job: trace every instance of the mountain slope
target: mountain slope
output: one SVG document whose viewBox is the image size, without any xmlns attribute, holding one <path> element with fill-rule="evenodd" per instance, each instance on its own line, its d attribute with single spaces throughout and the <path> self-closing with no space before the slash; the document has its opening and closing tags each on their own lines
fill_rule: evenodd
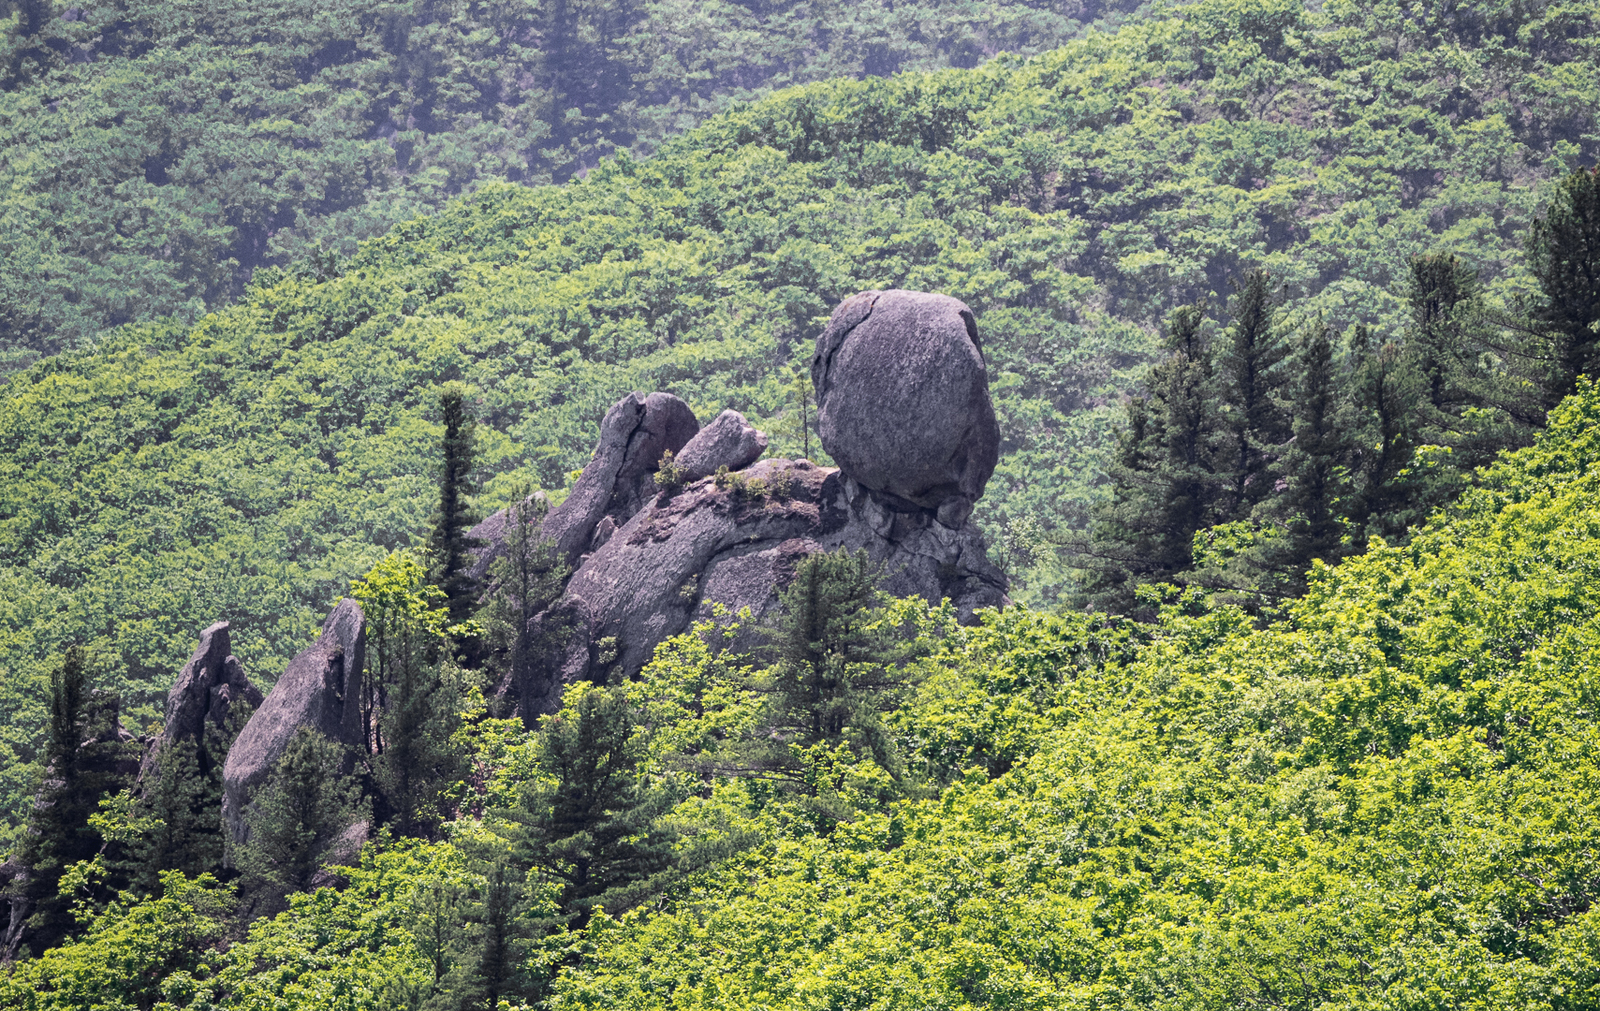
<svg viewBox="0 0 1600 1011">
<path fill-rule="evenodd" d="M 331 2 L 197 3 L 168 0 L 5 0 L 0 6 L 0 193 L 0 370 L 82 344 L 104 327 L 176 314 L 190 320 L 233 299 L 257 267 L 352 250 L 354 244 L 487 182 L 566 180 L 614 150 L 644 151 L 719 111 L 785 86 L 832 77 L 972 65 L 997 52 L 1038 53 L 1078 36 L 1088 22 L 1114 22 L 1133 9 L 1126 3 L 1068 0 L 882 3 L 793 0 L 749 4 L 578 0 L 574 2 Z"/>
<path fill-rule="evenodd" d="M 820 838 L 771 838 L 660 911 L 591 927 L 594 956 L 559 982 L 554 1007 L 1124 1007 L 1590 1007 L 1600 995 L 1600 860 L 1593 846 L 1600 803 L 1596 608 L 1600 605 L 1600 391 L 1590 384 L 1559 409 L 1538 447 L 1506 457 L 1464 501 L 1402 549 L 1382 546 L 1318 576 L 1287 622 L 1260 631 L 1234 610 L 1185 614 L 1196 602 L 1171 607 L 1152 641 L 1129 662 L 1076 666 L 1069 660 L 1093 640 L 1078 626 L 1020 611 L 999 615 L 952 650 L 907 727 L 950 726 L 951 699 L 984 699 L 969 730 L 997 741 L 1030 720 L 1031 757 L 991 782 L 974 769 L 935 800 L 905 805 Z"/>
<path fill-rule="evenodd" d="M 14 825 L 29 793 L 46 672 L 66 641 L 89 644 L 104 678 L 147 720 L 201 627 L 223 616 L 236 622 L 235 647 L 254 677 L 268 683 L 305 640 L 330 601 L 387 549 L 416 540 L 432 507 L 433 390 L 460 378 L 478 391 L 487 508 L 521 477 L 558 490 L 587 456 L 603 409 L 629 389 L 672 389 L 704 416 L 734 406 L 774 433 L 773 454 L 801 452 L 794 377 L 820 321 L 839 298 L 866 287 L 943 289 L 978 309 L 1006 446 L 979 516 L 1026 599 L 1049 600 L 1063 577 L 1052 544 L 1082 526 L 1113 408 L 1153 346 L 1151 333 L 1171 306 L 1206 295 L 1218 306 L 1237 270 L 1264 263 L 1285 281 L 1299 315 L 1398 329 L 1406 258 L 1429 249 L 1452 249 L 1477 264 L 1501 299 L 1526 288 L 1519 239 L 1546 183 L 1571 163 L 1600 156 L 1594 6 L 1551 5 L 1514 20 L 1485 5 L 1427 21 L 1341 3 L 1313 12 L 1280 0 L 1214 0 L 1029 60 L 1000 60 L 979 69 L 816 84 L 725 114 L 641 162 L 622 157 L 562 187 L 491 186 L 363 244 L 352 257 L 261 271 L 238 304 L 196 323 L 144 324 L 108 334 L 92 349 L 44 361 L 10 379 L 0 411 L 0 705 L 8 757 L 4 795 Z"/>
</svg>

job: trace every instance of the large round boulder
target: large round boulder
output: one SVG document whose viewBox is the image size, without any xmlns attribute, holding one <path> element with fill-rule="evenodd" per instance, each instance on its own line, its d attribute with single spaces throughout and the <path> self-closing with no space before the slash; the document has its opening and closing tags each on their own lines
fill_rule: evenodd
<svg viewBox="0 0 1600 1011">
<path fill-rule="evenodd" d="M 865 291 L 841 302 L 817 342 L 811 370 L 818 403 L 818 428 L 823 447 L 846 475 L 896 507 L 934 510 L 942 524 L 955 529 L 964 523 L 998 462 L 999 435 L 973 313 L 963 302 L 949 296 L 903 290 Z"/>
</svg>

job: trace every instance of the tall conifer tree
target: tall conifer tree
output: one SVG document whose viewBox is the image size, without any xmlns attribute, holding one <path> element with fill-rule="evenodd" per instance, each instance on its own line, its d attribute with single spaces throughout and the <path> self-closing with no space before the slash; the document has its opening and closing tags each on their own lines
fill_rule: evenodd
<svg viewBox="0 0 1600 1011">
<path fill-rule="evenodd" d="M 247 810 L 248 840 L 236 853 L 235 862 L 244 876 L 244 891 L 254 900 L 256 913 L 278 911 L 289 893 L 305 890 L 330 854 L 341 832 L 362 817 L 355 780 L 338 775 L 342 757 L 339 746 L 309 727 L 298 729 Z"/>
<path fill-rule="evenodd" d="M 1410 468 L 1418 442 L 1418 406 L 1426 395 L 1426 382 L 1409 358 L 1395 342 L 1377 343 L 1369 328 L 1357 327 L 1352 348 L 1356 360 L 1353 395 L 1355 418 L 1357 487 L 1347 514 L 1359 535 L 1356 550 L 1364 549 L 1366 537 L 1378 535 L 1393 539 L 1403 535 L 1409 524 L 1418 518 L 1410 507 L 1413 478 Z"/>
<path fill-rule="evenodd" d="M 539 632 L 530 626 L 530 619 L 560 595 L 568 569 L 554 543 L 542 536 L 542 523 L 547 512 L 544 497 L 523 486 L 513 494 L 513 503 L 506 511 L 501 550 L 489 567 L 490 595 L 479 615 L 490 652 L 486 665 L 510 686 L 509 699 L 520 698 L 535 676 L 535 668 L 545 648 L 558 644 L 545 642 Z M 538 714 L 525 711 L 525 719 L 531 720 Z"/>
<path fill-rule="evenodd" d="M 475 423 L 461 388 L 451 384 L 440 395 L 440 409 L 445 430 L 442 442 L 442 460 L 439 475 L 439 506 L 434 516 L 428 544 L 432 582 L 443 590 L 446 596 L 452 623 L 459 624 L 467 621 L 475 604 L 478 589 L 470 573 L 472 544 L 466 533 L 477 521 L 472 501 L 474 461 Z"/>
<path fill-rule="evenodd" d="M 1407 293 L 1411 318 L 1408 341 L 1425 384 L 1428 401 L 1435 411 L 1442 412 L 1457 408 L 1474 399 L 1463 384 L 1464 359 L 1470 353 L 1467 332 L 1472 322 L 1478 296 L 1477 274 L 1452 254 L 1436 254 L 1414 258 L 1410 263 Z"/>
<path fill-rule="evenodd" d="M 1280 401 L 1288 376 L 1282 366 L 1291 349 L 1275 324 L 1275 301 L 1268 272 L 1258 269 L 1246 274 L 1230 305 L 1232 323 L 1221 339 L 1217 360 L 1221 399 L 1226 412 L 1224 423 L 1231 436 L 1232 448 L 1229 464 L 1232 499 L 1225 519 L 1246 519 L 1254 505 L 1269 496 L 1274 486 L 1269 472 L 1273 460 L 1289 437 L 1289 419 Z"/>
<path fill-rule="evenodd" d="M 657 826 L 657 819 L 670 807 L 671 797 L 648 779 L 643 769 L 644 743 L 637 734 L 632 708 L 619 690 L 587 685 L 570 692 L 560 713 L 542 719 L 536 742 L 539 776 L 528 782 L 510 816 L 517 827 L 514 842 L 515 859 L 560 883 L 562 913 L 573 926 L 584 926 L 597 906 L 614 913 L 632 905 L 652 878 L 666 870 L 671 861 L 671 836 Z"/>
<path fill-rule="evenodd" d="M 1094 547 L 1100 566 L 1085 584 L 1085 592 L 1099 607 L 1125 611 L 1133 605 L 1132 590 L 1136 583 L 1171 579 L 1190 569 L 1194 533 L 1217 521 L 1217 513 L 1225 497 L 1222 433 L 1217 408 L 1211 343 L 1206 336 L 1203 303 L 1177 309 L 1170 318 L 1164 344 L 1171 354 L 1146 374 L 1147 395 L 1129 402 L 1127 425 L 1112 472 L 1113 498 L 1097 511 Z"/>
<path fill-rule="evenodd" d="M 127 786 L 132 777 L 128 768 L 136 765 L 137 745 L 120 740 L 118 696 L 93 690 L 86 656 L 80 648 L 70 647 L 52 674 L 49 718 L 44 769 L 21 855 L 30 872 L 22 893 L 29 910 L 25 941 L 37 953 L 61 941 L 75 926 L 69 897 L 59 894 L 58 885 L 67 866 L 94 857 L 102 840 L 89 821 L 102 798 Z"/>
<path fill-rule="evenodd" d="M 1292 593 L 1304 591 L 1304 572 L 1314 558 L 1332 562 L 1342 553 L 1341 542 L 1344 531 L 1341 515 L 1346 491 L 1349 450 L 1333 336 L 1320 321 L 1306 331 L 1295 360 L 1297 374 L 1293 400 L 1293 442 L 1278 468 L 1285 484 L 1278 510 L 1285 518 L 1286 530 L 1279 569 Z"/>
<path fill-rule="evenodd" d="M 1534 315 L 1550 331 L 1554 367 L 1547 383 L 1546 400 L 1549 408 L 1574 391 L 1578 375 L 1600 376 L 1600 165 L 1590 169 L 1577 169 L 1564 179 L 1544 214 L 1534 221 L 1527 246 L 1528 260 L 1544 296 Z"/>
</svg>

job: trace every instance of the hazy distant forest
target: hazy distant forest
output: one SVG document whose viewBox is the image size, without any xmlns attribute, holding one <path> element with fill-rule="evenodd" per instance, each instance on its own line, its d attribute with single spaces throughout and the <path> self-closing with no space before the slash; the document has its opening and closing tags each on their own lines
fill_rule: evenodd
<svg viewBox="0 0 1600 1011">
<path fill-rule="evenodd" d="M 1600 1008 L 1600 277 L 1600 1 L 1195 0 L 1190 3 L 525 0 L 365 3 L 0 0 L 0 832 L 35 921 L 0 983 L 3 1008 L 1473 1008 Z M 946 608 L 882 597 L 842 558 L 814 557 L 764 652 L 741 653 L 711 624 L 669 641 L 637 680 L 571 687 L 560 713 L 530 726 L 493 710 L 498 644 L 528 611 L 501 593 L 467 614 L 437 578 L 440 538 L 536 489 L 558 503 L 588 459 L 605 409 L 630 390 L 671 390 L 705 422 L 731 406 L 771 436 L 768 456 L 824 458 L 807 426 L 811 343 L 841 298 L 890 286 L 947 292 L 975 309 L 1003 441 L 1001 461 L 974 515 L 1016 603 L 962 627 Z M 326 740 L 296 740 L 255 809 L 255 848 L 224 853 L 213 759 L 197 751 L 144 796 L 106 772 L 159 730 L 167 691 L 204 627 L 226 617 L 241 664 L 264 690 L 347 595 L 399 636 L 368 656 L 424 686 L 393 733 L 415 746 L 344 778 Z M 321 869 L 355 817 L 375 828 L 351 866 Z M 826 730 L 799 669 L 837 665 Z M 446 457 L 472 462 L 462 488 L 441 488 Z M 128 738 L 96 722 L 114 696 Z M 833 628 L 838 640 L 806 640 L 802 619 Z"/>
</svg>

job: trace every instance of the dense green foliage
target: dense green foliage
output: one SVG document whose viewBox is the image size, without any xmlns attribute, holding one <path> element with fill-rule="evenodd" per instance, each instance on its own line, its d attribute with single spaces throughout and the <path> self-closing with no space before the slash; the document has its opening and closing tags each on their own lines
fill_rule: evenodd
<svg viewBox="0 0 1600 1011">
<path fill-rule="evenodd" d="M 474 626 L 450 624 L 449 601 L 443 590 L 425 581 L 425 566 L 404 552 L 396 552 L 355 583 L 351 591 L 367 616 L 368 646 L 360 700 L 365 748 L 355 757 L 378 797 L 377 818 L 392 822 L 401 835 L 428 835 L 444 816 L 442 793 L 459 778 L 461 759 L 455 738 L 460 722 L 459 677 L 450 654 L 452 643 L 470 634 Z"/>
<path fill-rule="evenodd" d="M 66 641 L 81 639 L 97 672 L 146 721 L 203 626 L 222 616 L 235 622 L 235 650 L 257 682 L 271 682 L 339 593 L 393 549 L 421 543 L 433 502 L 438 388 L 462 380 L 475 392 L 483 507 L 501 506 L 520 483 L 559 491 L 588 455 L 602 411 L 628 389 L 671 389 L 706 417 L 735 406 L 774 434 L 774 454 L 800 452 L 798 365 L 829 306 L 857 288 L 894 285 L 947 290 L 978 308 L 1005 438 L 1004 460 L 978 513 L 1022 600 L 1053 601 L 1071 582 L 1057 547 L 1084 529 L 1107 439 L 1171 309 L 1206 295 L 1220 312 L 1232 276 L 1266 265 L 1299 311 L 1342 333 L 1363 322 L 1383 339 L 1405 328 L 1407 267 L 1414 253 L 1454 251 L 1480 273 L 1491 306 L 1534 288 L 1521 258 L 1525 229 L 1566 167 L 1597 158 L 1596 28 L 1590 4 L 1539 5 L 1513 17 L 1485 4 L 1421 18 L 1392 7 L 1331 3 L 1314 12 L 1280 0 L 1211 0 L 1026 61 L 1002 59 L 979 69 L 811 85 L 727 113 L 641 162 L 620 158 L 563 187 L 492 186 L 364 244 L 353 256 L 288 273 L 262 270 L 237 305 L 197 323 L 144 324 L 105 335 L 94 349 L 41 362 L 10 380 L 0 412 L 0 642 L 3 801 L 15 826 L 37 772 L 45 677 Z"/>
<path fill-rule="evenodd" d="M 1585 381 L 1534 446 L 1505 457 L 1457 504 L 1400 548 L 1380 543 L 1336 568 L 1319 567 L 1286 620 L 1263 628 L 1238 608 L 1210 606 L 1195 590 L 1168 597 L 1155 626 L 1011 608 L 967 629 L 920 603 L 895 604 L 895 619 L 918 644 L 915 687 L 884 720 L 901 764 L 926 792 L 895 798 L 849 787 L 882 774 L 877 755 L 841 756 L 840 797 L 852 813 L 822 830 L 785 795 L 748 776 L 690 773 L 674 757 L 736 732 L 764 701 L 729 690 L 754 659 L 728 653 L 726 633 L 711 623 L 666 645 L 630 693 L 672 720 L 595 742 L 654 785 L 687 792 L 669 818 L 684 873 L 652 903 L 569 932 L 553 926 L 558 876 L 504 874 L 509 824 L 496 818 L 457 823 L 450 844 L 372 843 L 341 888 L 294 896 L 286 914 L 251 925 L 248 940 L 219 951 L 229 904 L 210 881 L 167 875 L 163 896 L 110 905 L 79 938 L 0 980 L 0 1001 L 17 1008 L 119 1007 L 272 1008 L 419 1006 L 448 994 L 484 995 L 486 933 L 513 962 L 496 994 L 562 1008 L 876 1007 L 1157 1008 L 1309 1007 L 1582 1009 L 1600 1000 L 1599 865 L 1593 835 L 1600 808 L 1600 736 L 1595 658 L 1600 624 L 1600 388 Z M 579 685 L 543 739 L 527 739 L 496 759 L 495 791 L 556 774 L 549 749 L 585 751 L 566 729 L 612 705 L 614 691 Z"/>
<path fill-rule="evenodd" d="M 1040 53 L 1080 34 L 1086 22 L 1117 18 L 1135 8 L 1128 0 L 1013 0 L 841 3 L 834 0 L 687 3 L 680 0 L 624 0 L 392 2 L 280 0 L 258 3 L 152 0 L 6 0 L 0 7 L 0 252 L 0 369 L 87 343 L 105 326 L 175 314 L 191 319 L 237 295 L 256 267 L 308 260 L 319 271 L 363 240 L 492 180 L 539 182 L 579 175 L 612 149 L 645 152 L 706 116 L 788 85 L 827 78 L 974 64 L 997 51 Z"/>
<path fill-rule="evenodd" d="M 329 861 L 340 832 L 357 819 L 358 799 L 355 782 L 339 776 L 343 750 L 311 727 L 298 729 L 245 814 L 249 834 L 243 844 L 233 847 L 233 864 L 240 870 L 244 889 L 258 912 L 274 912 L 283 907 L 290 894 L 307 890 L 323 864 Z"/>
<path fill-rule="evenodd" d="M 597 957 L 564 979 L 556 1007 L 828 1006 L 853 994 L 870 1006 L 1223 1007 L 1258 1004 L 1363 1007 L 1589 1007 L 1600 994 L 1595 898 L 1596 699 L 1593 673 L 1600 395 L 1590 385 L 1558 412 L 1540 444 L 1497 465 L 1451 514 L 1400 549 L 1379 545 L 1335 570 L 1320 569 L 1288 621 L 1261 631 L 1234 609 L 1207 610 L 1194 594 L 1175 601 L 1131 660 L 1084 664 L 1073 656 L 1100 636 L 1084 623 L 1013 610 L 955 638 L 940 681 L 920 704 L 948 714 L 952 697 L 977 702 L 964 724 L 1027 741 L 1027 759 L 998 779 L 972 772 L 933 801 L 894 807 L 823 839 L 775 838 L 685 896 L 672 912 L 591 927 Z"/>
</svg>

